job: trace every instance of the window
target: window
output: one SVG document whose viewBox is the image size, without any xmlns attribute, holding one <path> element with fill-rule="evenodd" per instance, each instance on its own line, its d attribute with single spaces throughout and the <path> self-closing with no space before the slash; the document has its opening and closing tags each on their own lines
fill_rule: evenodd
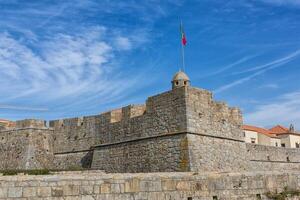
<svg viewBox="0 0 300 200">
<path fill-rule="evenodd" d="M 281 143 L 281 147 L 285 147 L 285 143 Z"/>
<path fill-rule="evenodd" d="M 256 138 L 251 138 L 251 143 L 256 143 Z"/>
<path fill-rule="evenodd" d="M 296 142 L 295 144 L 296 148 L 300 148 L 300 147 L 299 143 Z"/>
<path fill-rule="evenodd" d="M 278 143 L 276 141 L 275 146 L 278 147 Z"/>
</svg>

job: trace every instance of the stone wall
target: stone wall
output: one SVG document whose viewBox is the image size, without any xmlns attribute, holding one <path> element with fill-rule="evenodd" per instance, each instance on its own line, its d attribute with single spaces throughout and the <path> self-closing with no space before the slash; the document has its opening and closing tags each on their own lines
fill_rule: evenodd
<svg viewBox="0 0 300 200">
<path fill-rule="evenodd" d="M 188 152 L 188 143 L 186 134 L 173 134 L 171 135 L 145 138 L 134 141 L 96 147 L 93 159 L 92 168 L 104 170 L 107 172 L 153 172 L 170 171 L 168 172 L 177 171 L 190 171 Z"/>
<path fill-rule="evenodd" d="M 85 158 L 79 155 L 85 156 L 84 153 L 81 154 L 77 152 L 84 152 L 91 150 L 95 146 L 103 145 L 104 146 L 114 145 L 126 141 L 131 141 L 147 137 L 152 137 L 169 134 L 174 132 L 178 132 L 186 130 L 185 101 L 185 94 L 186 88 L 178 88 L 178 89 L 170 91 L 148 98 L 145 105 L 132 105 L 100 114 L 100 115 L 85 117 L 50 121 L 50 127 L 54 129 L 54 153 L 61 156 L 55 156 L 57 166 L 68 168 L 70 165 L 63 166 L 62 157 L 68 159 L 68 163 L 81 163 L 81 160 Z M 102 152 L 108 152 L 107 150 Z"/>
<path fill-rule="evenodd" d="M 72 170 L 77 169 L 75 170 L 82 169 L 90 169 L 91 167 L 93 155 L 93 151 L 83 151 L 81 152 L 65 153 L 59 154 L 55 154 L 54 156 L 53 167 L 51 168 L 56 169 L 61 169 Z"/>
<path fill-rule="evenodd" d="M 213 137 L 204 136 L 195 134 L 188 134 L 188 143 L 190 163 L 191 167 L 191 171 L 207 172 L 210 171 L 246 171 L 248 164 L 248 158 L 244 155 L 246 155 L 246 146 L 244 142 Z"/>
<path fill-rule="evenodd" d="M 242 114 L 238 108 L 232 108 L 225 104 L 227 103 L 213 101 L 211 92 L 201 89 L 191 87 L 187 87 L 187 107 L 186 105 L 187 112 L 187 131 L 193 133 L 197 133 L 199 134 L 213 136 L 237 140 L 244 141 L 244 136 L 241 127 L 243 123 Z"/>
<path fill-rule="evenodd" d="M 300 172 L 287 172 L 283 173 L 274 172 L 252 173 L 223 173 L 219 174 L 215 173 L 207 174 L 183 173 L 160 173 L 138 174 L 106 174 L 99 172 L 70 173 L 44 176 L 0 176 L 0 200 L 8 199 L 37 200 L 95 200 L 97 199 L 102 200 L 256 200 L 260 199 L 267 200 L 267 192 L 281 192 L 285 187 L 289 190 L 294 191 L 299 191 L 300 187 Z M 289 199 L 300 199 L 299 195 Z"/>
<path fill-rule="evenodd" d="M 52 135 L 53 131 L 46 128 L 25 128 L 21 129 L 18 129 L 2 131 L 0 133 L 0 169 L 34 169 L 51 168 L 52 166 L 54 157 L 53 152 L 53 142 Z"/>
<path fill-rule="evenodd" d="M 26 119 L 24 120 L 20 120 L 16 122 L 16 127 L 14 127 L 18 129 L 27 128 L 46 128 L 46 121 L 44 120 L 30 119 Z"/>
<path fill-rule="evenodd" d="M 268 146 L 248 143 L 246 144 L 247 150 L 247 157 L 249 160 L 248 170 L 252 171 L 261 170 L 284 170 L 295 169 L 299 170 L 300 168 L 300 149 L 292 148 L 287 148 Z"/>
</svg>

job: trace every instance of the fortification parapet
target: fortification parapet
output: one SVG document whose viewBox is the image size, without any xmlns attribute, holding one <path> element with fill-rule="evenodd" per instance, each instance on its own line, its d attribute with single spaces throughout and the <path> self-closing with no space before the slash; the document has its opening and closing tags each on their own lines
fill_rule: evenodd
<svg viewBox="0 0 300 200">
<path fill-rule="evenodd" d="M 243 122 L 243 118 L 241 110 L 237 107 L 232 107 L 228 108 L 230 109 L 230 119 L 233 121 L 231 122 L 239 126 L 242 126 Z"/>
<path fill-rule="evenodd" d="M 46 121 L 45 120 L 29 119 L 24 119 L 26 120 L 22 120 L 16 121 L 16 126 L 17 130 L 19 128 L 47 128 L 46 123 Z"/>
</svg>

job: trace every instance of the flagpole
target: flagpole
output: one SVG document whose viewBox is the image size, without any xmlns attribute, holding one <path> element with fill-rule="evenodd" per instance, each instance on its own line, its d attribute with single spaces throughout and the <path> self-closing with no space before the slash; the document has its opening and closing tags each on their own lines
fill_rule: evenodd
<svg viewBox="0 0 300 200">
<path fill-rule="evenodd" d="M 184 49 L 184 45 L 181 40 L 181 47 L 182 61 L 182 67 L 184 73 L 185 71 L 185 62 Z M 180 20 L 180 26 L 181 38 L 182 40 L 182 33 L 183 29 L 182 20 Z"/>
<path fill-rule="evenodd" d="M 184 50 L 184 46 L 182 43 L 181 45 L 182 49 L 181 47 L 182 57 L 182 62 L 183 72 L 185 72 L 185 61 Z"/>
</svg>

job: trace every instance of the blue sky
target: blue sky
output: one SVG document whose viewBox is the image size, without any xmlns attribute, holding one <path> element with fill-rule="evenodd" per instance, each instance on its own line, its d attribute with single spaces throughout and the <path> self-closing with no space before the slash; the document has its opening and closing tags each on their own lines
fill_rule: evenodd
<svg viewBox="0 0 300 200">
<path fill-rule="evenodd" d="M 186 60 L 186 72 L 190 76 L 193 86 L 204 88 L 213 91 L 216 99 L 241 108 L 244 114 L 245 123 L 254 124 L 268 127 L 279 123 L 285 125 L 293 123 L 300 128 L 300 0 L 192 0 L 188 1 L 170 0 L 161 1 L 157 0 L 146 1 L 72 0 L 59 1 L 55 0 L 26 1 L 16 0 L 0 0 L 0 84 L 0 118 L 16 119 L 31 118 L 52 119 L 96 114 L 113 108 L 144 102 L 148 96 L 169 90 L 171 77 L 180 68 L 180 53 L 179 20 L 183 21 L 188 43 L 185 50 Z"/>
</svg>

